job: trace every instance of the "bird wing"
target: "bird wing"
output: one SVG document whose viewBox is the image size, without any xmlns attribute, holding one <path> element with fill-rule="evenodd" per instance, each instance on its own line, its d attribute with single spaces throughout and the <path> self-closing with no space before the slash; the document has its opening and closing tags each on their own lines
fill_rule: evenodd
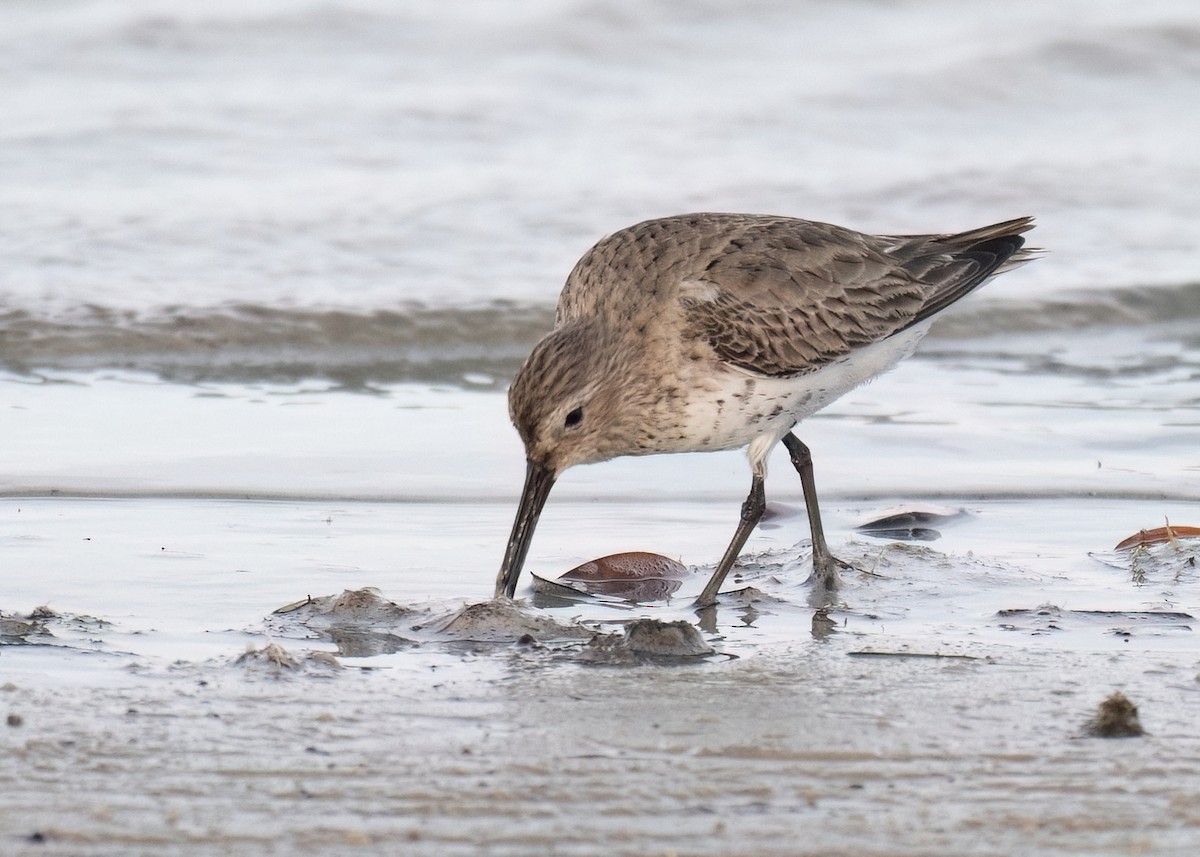
<svg viewBox="0 0 1200 857">
<path fill-rule="evenodd" d="M 751 225 L 715 251 L 705 266 L 681 283 L 680 296 L 690 334 L 705 339 L 722 360 L 755 373 L 772 376 L 798 375 L 819 368 L 860 347 L 882 339 L 910 324 L 924 303 L 921 286 L 893 259 L 862 235 L 823 224 L 779 221 Z"/>
<path fill-rule="evenodd" d="M 723 361 L 768 377 L 804 374 L 927 319 L 988 279 L 1020 250 L 1023 240 L 1015 235 L 1032 227 L 1028 220 L 1013 221 L 954 236 L 871 236 L 827 224 L 783 218 L 751 218 L 729 224 L 728 238 L 712 246 L 680 284 L 679 296 L 689 334 L 704 339 Z"/>
</svg>

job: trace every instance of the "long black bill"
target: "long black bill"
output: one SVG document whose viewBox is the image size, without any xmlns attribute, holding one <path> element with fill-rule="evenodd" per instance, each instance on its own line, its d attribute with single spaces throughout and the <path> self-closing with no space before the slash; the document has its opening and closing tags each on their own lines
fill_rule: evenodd
<svg viewBox="0 0 1200 857">
<path fill-rule="evenodd" d="M 556 478 L 555 472 L 529 460 L 525 481 L 516 516 L 502 565 L 496 581 L 495 597 L 506 596 L 512 599 L 541 512 Z"/>
</svg>

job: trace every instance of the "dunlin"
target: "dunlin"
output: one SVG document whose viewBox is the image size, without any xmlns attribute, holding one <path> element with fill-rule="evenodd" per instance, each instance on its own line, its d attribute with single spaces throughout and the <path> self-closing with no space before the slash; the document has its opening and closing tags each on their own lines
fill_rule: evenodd
<svg viewBox="0 0 1200 857">
<path fill-rule="evenodd" d="M 509 392 L 509 411 L 527 452 L 526 480 L 496 587 L 496 596 L 512 597 L 542 508 L 556 479 L 569 467 L 629 455 L 724 450 L 747 446 L 753 481 L 733 538 L 696 604 L 713 605 L 720 587 L 765 508 L 764 482 L 769 451 L 782 439 L 801 478 L 812 537 L 814 580 L 826 592 L 836 588 L 840 563 L 829 551 L 823 534 L 809 449 L 791 432 L 797 423 L 911 354 L 938 314 L 994 276 L 1033 258 L 1021 235 L 1033 227 L 1032 218 L 1020 218 L 957 234 L 874 236 L 823 223 L 775 216 L 699 213 L 643 222 L 602 239 L 577 262 L 560 295 L 555 328 L 538 343 L 514 379 Z"/>
</svg>

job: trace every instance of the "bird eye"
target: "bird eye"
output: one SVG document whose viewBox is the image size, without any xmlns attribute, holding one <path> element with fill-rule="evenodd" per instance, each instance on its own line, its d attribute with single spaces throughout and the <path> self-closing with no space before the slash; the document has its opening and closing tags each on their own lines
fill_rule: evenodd
<svg viewBox="0 0 1200 857">
<path fill-rule="evenodd" d="M 579 424 L 583 418 L 583 410 L 582 406 L 579 406 L 570 411 L 565 417 L 564 426 L 570 428 Z"/>
</svg>

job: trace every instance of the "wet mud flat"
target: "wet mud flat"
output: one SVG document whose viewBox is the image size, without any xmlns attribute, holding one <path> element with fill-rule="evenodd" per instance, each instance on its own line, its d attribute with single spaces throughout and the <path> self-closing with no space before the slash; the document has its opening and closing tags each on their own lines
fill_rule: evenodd
<svg viewBox="0 0 1200 857">
<path fill-rule="evenodd" d="M 702 583 L 704 566 L 669 600 L 633 604 L 608 597 L 546 604 L 527 586 L 516 604 L 489 601 L 490 539 L 441 549 L 449 571 L 431 578 L 416 542 L 396 536 L 398 506 L 160 501 L 21 501 L 20 525 L 8 514 L 5 553 L 22 573 L 0 585 L 0 707 L 5 765 L 0 768 L 0 849 L 7 854 L 640 854 L 1191 854 L 1200 835 L 1200 744 L 1195 725 L 1200 696 L 1196 543 L 1183 540 L 1116 552 L 1117 540 L 1187 511 L 1147 500 L 1039 500 L 977 502 L 935 539 L 916 542 L 869 537 L 844 525 L 863 510 L 850 502 L 831 503 L 835 550 L 855 564 L 835 604 L 819 612 L 808 604 L 801 513 L 784 514 L 762 533 L 714 614 L 696 614 L 687 596 Z M 1136 708 L 1141 736 L 1096 737 L 1100 705 L 1119 692 Z M 724 505 L 662 510 L 650 530 L 686 516 L 698 542 L 728 516 Z M 668 651 L 629 645 L 641 631 L 679 627 L 700 648 Z M 503 533 L 508 507 L 469 509 L 482 531 Z M 546 576 L 570 537 L 550 534 L 544 546 Z M 619 514 L 581 505 L 597 528 L 611 533 Z M 581 560 L 563 553 L 562 571 Z M 396 538 L 411 549 L 397 560 Z"/>
</svg>

